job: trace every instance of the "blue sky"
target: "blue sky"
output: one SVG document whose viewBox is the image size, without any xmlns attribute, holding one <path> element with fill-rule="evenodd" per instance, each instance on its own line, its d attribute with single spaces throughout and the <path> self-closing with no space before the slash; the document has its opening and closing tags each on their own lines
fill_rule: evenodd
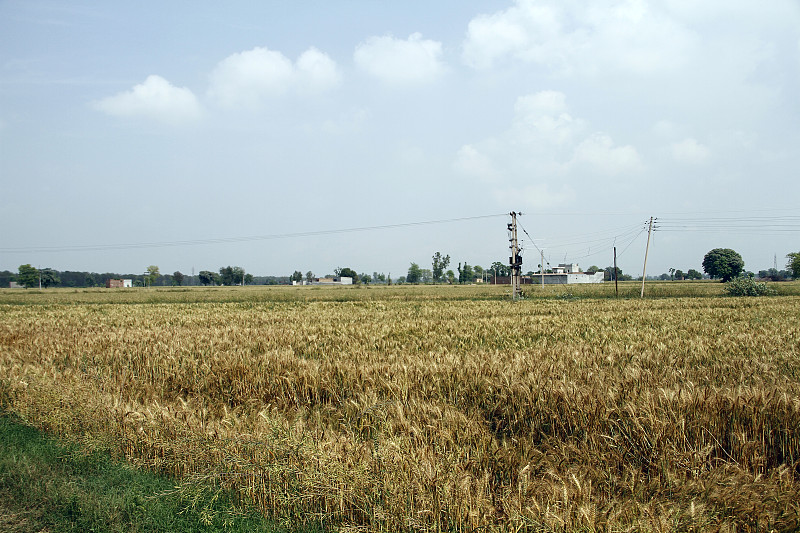
<svg viewBox="0 0 800 533">
<path fill-rule="evenodd" d="M 640 275 L 646 236 L 640 231 L 650 215 L 658 218 L 647 274 L 697 267 L 710 248 L 729 247 L 741 252 L 750 271 L 785 264 L 785 253 L 800 250 L 800 183 L 800 7 L 795 1 L 747 2 L 632 1 L 336 2 L 137 2 L 46 2 L 0 0 L 0 269 L 15 270 L 22 263 L 59 269 L 136 273 L 155 263 L 163 272 L 205 270 L 236 264 L 257 275 L 290 273 L 297 269 L 326 275 L 338 266 L 403 275 L 412 260 L 427 268 L 435 250 L 451 255 L 452 261 L 485 265 L 507 257 L 506 217 L 266 240 L 245 238 L 465 218 L 519 211 L 526 230 L 524 271 L 537 268 L 540 246 L 551 265 L 565 261 L 608 266 L 616 243 L 623 271 Z M 113 247 L 145 242 L 160 246 Z"/>
</svg>

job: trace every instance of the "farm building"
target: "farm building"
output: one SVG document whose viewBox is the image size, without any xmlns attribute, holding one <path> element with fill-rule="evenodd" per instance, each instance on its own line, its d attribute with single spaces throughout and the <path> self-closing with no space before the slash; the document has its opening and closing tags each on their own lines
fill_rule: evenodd
<svg viewBox="0 0 800 533">
<path fill-rule="evenodd" d="M 600 271 L 592 274 L 581 272 L 577 263 L 570 263 L 568 264 L 561 264 L 553 268 L 553 273 L 537 274 L 533 276 L 522 276 L 521 280 L 521 284 L 525 285 L 530 284 L 573 284 L 604 283 L 604 272 Z M 510 277 L 506 276 L 490 280 L 491 283 L 502 284 L 510 284 Z"/>
<path fill-rule="evenodd" d="M 342 277 L 337 277 L 325 278 L 314 278 L 310 281 L 305 280 L 299 281 L 293 281 L 293 285 L 353 285 L 353 278 L 344 276 Z"/>
<path fill-rule="evenodd" d="M 131 279 L 108 279 L 106 282 L 106 288 L 131 288 L 133 285 Z"/>
</svg>

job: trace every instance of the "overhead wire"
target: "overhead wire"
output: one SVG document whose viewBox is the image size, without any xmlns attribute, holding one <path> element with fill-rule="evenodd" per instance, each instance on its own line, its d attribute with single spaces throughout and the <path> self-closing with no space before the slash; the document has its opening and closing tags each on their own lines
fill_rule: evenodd
<svg viewBox="0 0 800 533">
<path fill-rule="evenodd" d="M 347 228 L 264 235 L 259 236 L 237 237 L 190 240 L 135 243 L 121 243 L 94 245 L 48 246 L 9 248 L 0 249 L 0 253 L 33 253 L 56 252 L 75 252 L 154 248 L 247 242 L 291 238 L 295 238 L 392 229 L 399 228 L 450 223 L 507 216 L 506 213 L 444 219 L 381 225 Z"/>
</svg>

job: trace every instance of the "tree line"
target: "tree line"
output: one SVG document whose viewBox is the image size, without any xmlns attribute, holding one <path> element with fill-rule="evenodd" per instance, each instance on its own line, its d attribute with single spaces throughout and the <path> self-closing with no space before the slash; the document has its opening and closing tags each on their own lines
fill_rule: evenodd
<svg viewBox="0 0 800 533">
<path fill-rule="evenodd" d="M 82 271 L 59 271 L 52 268 L 37 268 L 25 263 L 19 266 L 18 272 L 0 271 L 0 287 L 9 287 L 13 281 L 27 288 L 41 287 L 46 288 L 57 286 L 78 288 L 95 287 L 104 287 L 109 279 L 131 279 L 136 287 L 197 285 L 211 286 L 254 285 L 286 285 L 296 281 L 312 281 L 315 277 L 312 271 L 302 272 L 298 269 L 288 276 L 254 276 L 238 266 L 225 266 L 216 271 L 201 270 L 197 276 L 189 276 L 179 271 L 162 275 L 157 265 L 150 265 L 143 274 L 98 273 Z M 451 269 L 451 257 L 438 251 L 432 256 L 431 269 L 424 268 L 412 261 L 406 274 L 397 278 L 396 283 L 473 283 L 480 280 L 490 283 L 496 279 L 510 277 L 510 266 L 496 260 L 488 267 L 459 262 L 455 270 Z M 712 279 L 719 279 L 724 282 L 740 276 L 757 277 L 754 273 L 745 271 L 741 255 L 731 249 L 715 248 L 704 256 L 702 266 L 705 273 Z M 770 269 L 758 271 L 757 278 L 778 281 L 800 278 L 800 252 L 786 254 L 788 260 L 785 270 Z M 381 273 L 358 273 L 350 267 L 339 267 L 334 270 L 334 275 L 329 274 L 323 277 L 351 277 L 354 284 L 393 284 L 392 276 Z M 689 268 L 685 273 L 680 269 L 670 268 L 669 272 L 653 277 L 657 279 L 688 280 L 701 279 L 705 276 L 697 270 Z M 585 272 L 591 274 L 604 271 L 604 281 L 622 281 L 634 279 L 617 268 L 610 266 L 603 269 L 593 264 Z M 530 270 L 524 274 L 531 277 L 544 273 L 553 273 L 552 269 L 537 265 L 538 271 Z"/>
</svg>

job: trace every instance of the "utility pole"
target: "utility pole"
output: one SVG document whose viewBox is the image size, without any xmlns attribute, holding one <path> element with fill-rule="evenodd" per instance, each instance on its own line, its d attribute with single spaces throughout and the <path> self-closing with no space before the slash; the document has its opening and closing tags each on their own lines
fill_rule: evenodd
<svg viewBox="0 0 800 533">
<path fill-rule="evenodd" d="M 646 267 L 650 241 L 652 231 L 653 223 L 653 218 L 651 215 L 648 230 L 648 236 L 645 255 L 643 268 L 642 283 L 641 292 L 640 297 L 643 298 L 644 294 L 644 288 L 646 276 Z"/>
<path fill-rule="evenodd" d="M 515 301 L 519 299 L 521 295 L 520 282 L 522 261 L 518 244 L 517 233 L 517 223 L 516 218 L 518 213 L 512 211 L 510 214 L 512 221 L 508 225 L 508 229 L 510 233 L 510 243 L 511 255 L 509 259 L 511 274 L 512 300 Z"/>
<path fill-rule="evenodd" d="M 542 289 L 544 286 L 544 255 L 543 250 L 540 250 L 541 256 L 540 272 L 541 278 L 541 283 Z"/>
<path fill-rule="evenodd" d="M 617 265 L 617 258 L 616 249 L 615 245 L 613 249 L 614 253 L 614 259 L 613 266 L 614 264 L 613 276 L 615 284 L 615 296 L 618 297 L 618 286 Z"/>
</svg>

